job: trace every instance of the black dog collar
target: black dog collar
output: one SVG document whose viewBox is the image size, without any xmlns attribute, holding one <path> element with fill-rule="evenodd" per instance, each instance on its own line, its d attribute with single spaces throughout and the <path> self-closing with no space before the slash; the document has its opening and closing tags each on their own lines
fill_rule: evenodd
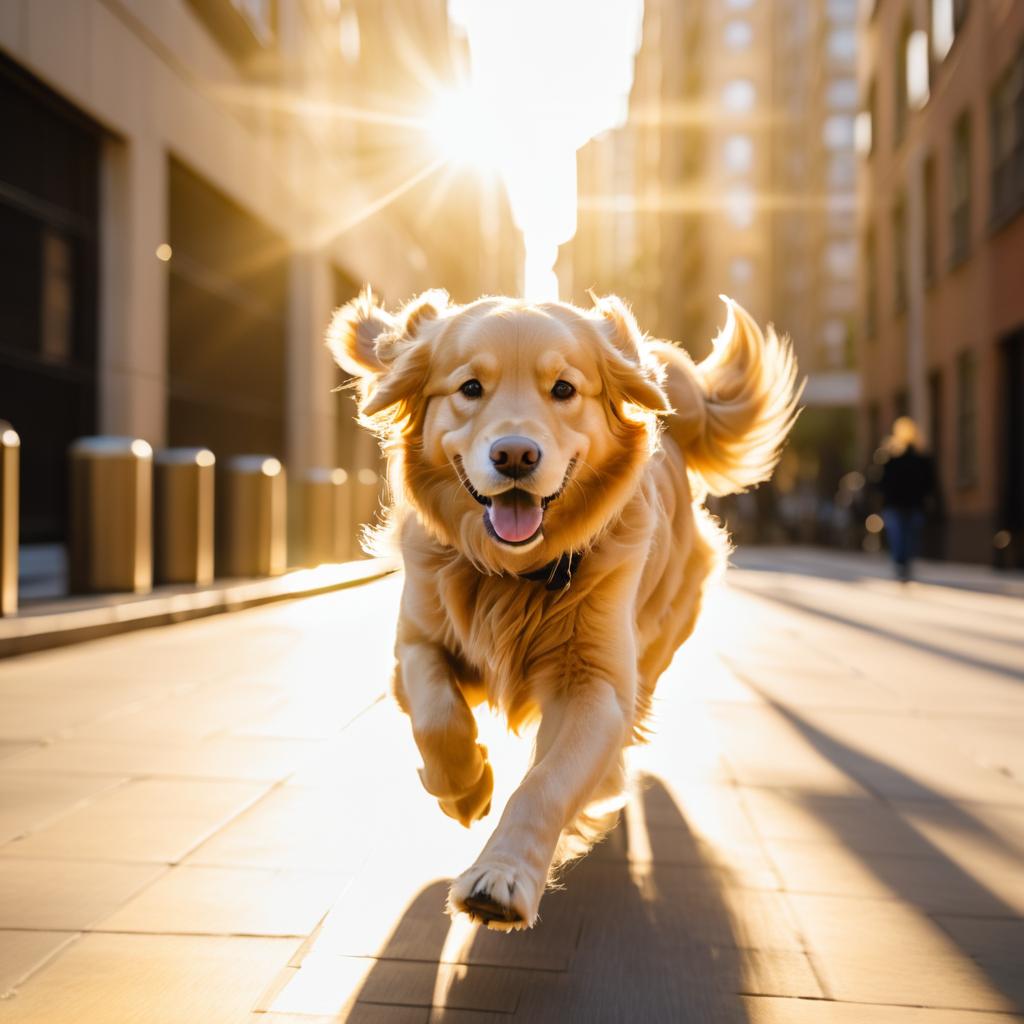
<svg viewBox="0 0 1024 1024">
<path fill-rule="evenodd" d="M 583 557 L 582 553 L 570 552 L 564 554 L 538 569 L 531 572 L 518 574 L 521 578 L 533 581 L 544 582 L 546 591 L 561 591 L 567 589 L 571 584 L 573 574 L 577 569 Z"/>
</svg>

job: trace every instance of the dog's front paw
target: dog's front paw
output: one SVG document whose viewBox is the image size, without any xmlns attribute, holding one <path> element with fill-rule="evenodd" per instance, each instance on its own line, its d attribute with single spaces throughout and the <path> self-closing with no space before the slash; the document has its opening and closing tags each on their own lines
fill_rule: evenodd
<svg viewBox="0 0 1024 1024">
<path fill-rule="evenodd" d="M 475 821 L 486 816 L 490 810 L 494 781 L 492 768 L 489 761 L 485 759 L 482 773 L 476 784 L 466 793 L 451 799 L 440 799 L 438 803 L 444 813 L 458 821 L 467 828 Z"/>
<path fill-rule="evenodd" d="M 518 866 L 509 861 L 491 860 L 485 857 L 454 881 L 449 892 L 449 913 L 465 913 L 475 922 L 496 930 L 509 931 L 532 927 L 536 920 L 543 884 L 536 881 L 525 866 Z"/>
</svg>

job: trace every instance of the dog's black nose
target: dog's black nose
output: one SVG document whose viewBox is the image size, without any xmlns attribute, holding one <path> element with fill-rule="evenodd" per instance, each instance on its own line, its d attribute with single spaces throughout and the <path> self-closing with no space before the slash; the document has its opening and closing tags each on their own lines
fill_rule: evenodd
<svg viewBox="0 0 1024 1024">
<path fill-rule="evenodd" d="M 502 474 L 515 479 L 528 475 L 535 469 L 541 458 L 542 453 L 538 445 L 527 438 L 520 436 L 506 436 L 495 441 L 490 448 L 489 456 L 495 468 Z"/>
</svg>

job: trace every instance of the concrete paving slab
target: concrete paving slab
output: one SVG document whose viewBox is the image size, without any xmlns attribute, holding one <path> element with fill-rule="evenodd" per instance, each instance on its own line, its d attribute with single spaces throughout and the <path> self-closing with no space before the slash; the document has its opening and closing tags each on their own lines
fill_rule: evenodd
<svg viewBox="0 0 1024 1024">
<path fill-rule="evenodd" d="M 951 1009 L 1011 1012 L 1016 1008 L 1016 986 L 1010 987 L 1005 972 L 988 969 L 972 961 L 938 925 L 921 912 L 902 903 L 851 897 L 787 894 L 787 901 L 794 911 L 829 996 L 841 1001 L 919 1006 Z"/>
<path fill-rule="evenodd" d="M 174 863 L 180 860 L 203 840 L 258 799 L 266 790 L 265 784 L 224 781 L 202 781 L 140 778 L 98 795 L 82 806 L 65 814 L 56 821 L 0 848 L 0 857 Z M 5 783 L 12 788 L 20 785 L 20 777 L 0 778 L 0 791 Z"/>
<path fill-rule="evenodd" d="M 350 882 L 350 877 L 340 873 L 203 867 L 183 865 L 171 870 L 118 910 L 95 925 L 93 930 L 163 934 L 218 934 L 304 937 L 311 932 Z"/>
<path fill-rule="evenodd" d="M 100 919 L 108 915 L 157 878 L 166 869 L 156 865 L 120 864 L 84 862 L 0 859 L 0 924 L 3 928 L 78 931 L 86 929 Z"/>
<path fill-rule="evenodd" d="M 15 988 L 54 957 L 66 946 L 78 938 L 80 933 L 68 932 L 0 930 L 0 1002 L 11 995 Z"/>
<path fill-rule="evenodd" d="M 126 780 L 117 776 L 85 776 L 77 774 L 53 775 L 0 775 L 0 856 L 4 851 L 4 844 L 17 837 L 36 830 L 63 814 L 70 812 L 83 802 L 122 784 Z"/>
<path fill-rule="evenodd" d="M 0 1001 L 0 1022 L 15 1024 L 54 1024 L 59 1021 L 94 1022 L 143 1022 L 147 1024 L 180 1024 L 199 1021 L 223 1024 L 247 1021 L 267 979 L 288 957 L 296 941 L 287 939 L 192 936 L 90 934 L 71 944 L 59 957 L 23 984 L 11 999 Z"/>
</svg>

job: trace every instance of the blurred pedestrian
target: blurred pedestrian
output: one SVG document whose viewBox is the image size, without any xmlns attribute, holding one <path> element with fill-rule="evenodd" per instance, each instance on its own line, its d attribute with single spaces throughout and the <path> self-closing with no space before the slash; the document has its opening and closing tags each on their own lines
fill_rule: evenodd
<svg viewBox="0 0 1024 1024">
<path fill-rule="evenodd" d="M 889 549 L 898 578 L 905 583 L 911 578 L 911 563 L 918 553 L 928 507 L 935 490 L 935 473 L 933 459 L 923 451 L 918 427 L 912 418 L 903 416 L 894 421 L 891 435 L 883 444 L 883 464 L 879 487 L 882 497 L 882 513 Z"/>
</svg>

